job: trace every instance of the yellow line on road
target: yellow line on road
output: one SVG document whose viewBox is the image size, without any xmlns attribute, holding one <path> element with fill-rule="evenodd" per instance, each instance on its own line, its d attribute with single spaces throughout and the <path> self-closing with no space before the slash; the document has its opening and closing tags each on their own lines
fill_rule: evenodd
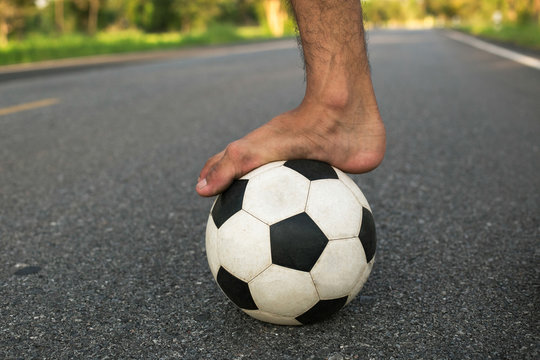
<svg viewBox="0 0 540 360">
<path fill-rule="evenodd" d="M 48 98 L 50 99 L 45 99 L 33 102 L 25 103 L 9 107 L 4 108 L 0 108 L 0 116 L 18 112 L 37 108 L 49 106 L 56 104 L 60 101 L 58 98 Z"/>
</svg>

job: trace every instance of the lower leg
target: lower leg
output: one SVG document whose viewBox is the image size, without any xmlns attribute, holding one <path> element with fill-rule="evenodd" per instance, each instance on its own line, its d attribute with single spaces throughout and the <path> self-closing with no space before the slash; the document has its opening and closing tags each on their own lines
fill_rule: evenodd
<svg viewBox="0 0 540 360">
<path fill-rule="evenodd" d="M 306 91 L 305 100 L 311 100 L 327 105 L 342 108 L 352 104 L 356 101 L 362 101 L 363 106 L 376 110 L 377 106 L 371 80 L 365 42 L 362 14 L 360 1 L 356 0 L 291 0 L 297 21 L 300 33 L 306 69 Z"/>
<path fill-rule="evenodd" d="M 360 2 L 356 0 L 291 0 L 298 24 L 304 55 L 306 70 L 306 92 L 302 103 L 295 109 L 278 116 L 263 126 L 229 145 L 225 150 L 209 159 L 201 171 L 197 191 L 201 196 L 212 196 L 226 189 L 232 181 L 255 168 L 271 161 L 304 158 L 324 161 L 347 172 L 360 173 L 369 171 L 379 165 L 385 153 L 385 131 L 379 113 L 371 80 L 365 44 Z"/>
</svg>

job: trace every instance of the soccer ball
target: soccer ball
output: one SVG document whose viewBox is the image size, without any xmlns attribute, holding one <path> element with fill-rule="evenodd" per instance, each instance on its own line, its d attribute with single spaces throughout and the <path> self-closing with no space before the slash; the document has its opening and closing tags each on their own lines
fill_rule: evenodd
<svg viewBox="0 0 540 360">
<path fill-rule="evenodd" d="M 308 160 L 290 160 L 270 163 L 254 170 L 232 184 L 229 188 L 216 199 L 211 210 L 206 229 L 206 249 L 209 266 L 216 282 L 228 298 L 247 314 L 259 320 L 282 325 L 299 325 L 317 322 L 328 317 L 350 302 L 358 293 L 370 274 L 374 260 L 376 245 L 375 223 L 368 202 L 353 180 L 340 170 L 320 161 Z"/>
</svg>

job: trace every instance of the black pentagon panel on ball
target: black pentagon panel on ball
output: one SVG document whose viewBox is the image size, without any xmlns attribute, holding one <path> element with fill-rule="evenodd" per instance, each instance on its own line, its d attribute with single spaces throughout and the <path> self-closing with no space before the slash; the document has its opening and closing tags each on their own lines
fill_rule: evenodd
<svg viewBox="0 0 540 360">
<path fill-rule="evenodd" d="M 305 325 L 315 323 L 326 319 L 341 309 L 346 303 L 348 297 L 346 296 L 340 298 L 328 300 L 321 300 L 305 313 L 297 317 L 295 319 Z"/>
<path fill-rule="evenodd" d="M 278 265 L 302 271 L 310 271 L 313 266 L 317 261 L 329 241 L 324 234 L 311 218 L 305 213 L 300 213 L 270 226 L 270 235 L 272 263 Z"/>
<path fill-rule="evenodd" d="M 243 199 L 248 180 L 235 180 L 223 193 L 219 195 L 212 210 L 212 217 L 217 228 L 221 228 L 221 225 L 236 213 L 242 209 Z"/>
<path fill-rule="evenodd" d="M 338 179 L 338 176 L 335 170 L 327 163 L 315 160 L 297 159 L 299 160 L 290 160 L 284 163 L 284 166 L 288 167 L 296 171 L 311 181 L 323 179 Z"/>
<path fill-rule="evenodd" d="M 359 237 L 364 249 L 366 257 L 366 261 L 369 263 L 373 257 L 375 253 L 376 249 L 376 233 L 374 219 L 372 213 L 368 209 L 364 207 L 362 215 L 362 222 Z"/>
<path fill-rule="evenodd" d="M 235 304 L 242 309 L 249 310 L 256 310 L 258 309 L 251 295 L 249 287 L 247 283 L 239 279 L 230 273 L 222 267 L 220 267 L 217 276 L 217 281 L 220 287 L 230 300 Z"/>
</svg>

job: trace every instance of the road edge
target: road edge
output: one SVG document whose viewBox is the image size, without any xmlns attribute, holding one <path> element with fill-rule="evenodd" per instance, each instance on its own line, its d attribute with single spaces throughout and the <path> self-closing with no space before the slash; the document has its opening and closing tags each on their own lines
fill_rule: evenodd
<svg viewBox="0 0 540 360">
<path fill-rule="evenodd" d="M 513 61 L 540 71 L 540 59 L 511 50 L 480 39 L 476 37 L 460 32 L 453 30 L 447 30 L 445 36 L 454 40 L 493 54 Z"/>
<path fill-rule="evenodd" d="M 171 59 L 193 58 L 199 56 L 206 57 L 221 56 L 229 54 L 239 54 L 290 48 L 292 44 L 296 44 L 296 40 L 292 38 L 282 38 L 254 42 L 226 44 L 184 48 L 114 54 L 108 54 L 74 58 L 70 58 L 29 63 L 8 65 L 0 66 L 0 82 L 4 82 L 24 78 L 62 73 L 104 67 L 120 66 L 124 65 L 147 62 L 152 62 Z"/>
</svg>

